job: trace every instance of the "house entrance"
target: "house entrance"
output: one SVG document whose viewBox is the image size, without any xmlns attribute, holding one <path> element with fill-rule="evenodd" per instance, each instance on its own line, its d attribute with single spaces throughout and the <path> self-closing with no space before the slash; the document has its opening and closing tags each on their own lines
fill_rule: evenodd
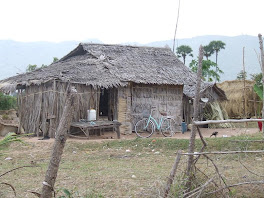
<svg viewBox="0 0 264 198">
<path fill-rule="evenodd" d="M 109 115 L 109 89 L 101 89 L 100 97 L 99 110 L 99 116 L 106 117 Z"/>
</svg>

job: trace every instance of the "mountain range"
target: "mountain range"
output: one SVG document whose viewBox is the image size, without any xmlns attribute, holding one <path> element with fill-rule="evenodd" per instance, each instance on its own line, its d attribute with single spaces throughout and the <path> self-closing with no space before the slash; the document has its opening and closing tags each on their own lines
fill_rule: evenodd
<svg viewBox="0 0 264 198">
<path fill-rule="evenodd" d="M 221 81 L 236 79 L 237 74 L 242 70 L 243 60 L 243 47 L 245 47 L 245 54 L 244 58 L 246 71 L 249 79 L 251 74 L 260 73 L 261 71 L 258 59 L 259 49 L 258 37 L 254 36 L 244 35 L 232 37 L 224 36 L 209 36 L 202 36 L 185 39 L 176 39 L 176 47 L 182 45 L 189 45 L 193 50 L 193 57 L 186 57 L 186 65 L 188 66 L 192 59 L 196 59 L 198 55 L 199 45 L 208 45 L 211 40 L 220 40 L 226 43 L 225 49 L 221 50 L 218 57 L 218 65 L 224 73 L 221 77 Z M 43 64 L 48 65 L 53 61 L 53 57 L 61 58 L 72 50 L 81 42 L 103 43 L 97 39 L 91 39 L 84 41 L 68 41 L 56 43 L 48 42 L 20 42 L 9 40 L 0 40 L 0 80 L 26 71 L 27 66 L 30 64 L 36 64 L 40 66 Z M 171 49 L 173 45 L 173 40 L 169 40 L 165 41 L 159 41 L 145 44 L 133 43 L 122 43 L 124 44 L 142 46 L 164 47 L 168 45 Z M 215 61 L 215 55 L 212 55 L 211 60 Z"/>
</svg>

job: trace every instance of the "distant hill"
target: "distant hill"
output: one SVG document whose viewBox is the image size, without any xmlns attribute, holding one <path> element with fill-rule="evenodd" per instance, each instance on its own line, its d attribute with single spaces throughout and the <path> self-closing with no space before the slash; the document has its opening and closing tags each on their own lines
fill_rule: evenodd
<svg viewBox="0 0 264 198">
<path fill-rule="evenodd" d="M 36 64 L 40 67 L 43 63 L 47 65 L 51 63 L 54 57 L 61 58 L 72 50 L 78 45 L 80 41 L 69 41 L 56 43 L 46 42 L 19 42 L 8 40 L 0 40 L 0 79 L 1 79 L 21 73 L 25 72 L 26 68 L 29 64 Z M 203 36 L 186 39 L 178 39 L 176 45 L 189 45 L 192 47 L 194 56 L 193 59 L 197 57 L 200 44 L 206 45 L 213 40 L 220 40 L 226 43 L 226 49 L 219 52 L 219 67 L 224 71 L 224 75 L 221 78 L 222 81 L 235 79 L 237 75 L 242 69 L 242 50 L 245 46 L 245 60 L 246 70 L 248 74 L 258 73 L 261 71 L 254 49 L 259 53 L 258 37 L 242 35 L 244 36 L 229 37 L 223 36 Z M 159 41 L 147 44 L 131 43 L 125 43 L 128 44 L 141 46 L 139 45 L 161 47 L 168 45 L 172 48 L 173 40 L 169 40 L 167 41 Z M 103 43 L 99 40 L 93 39 L 80 42 Z M 185 64 L 188 65 L 192 59 L 192 57 L 188 57 Z M 214 54 L 211 59 L 215 59 Z"/>
<path fill-rule="evenodd" d="M 220 68 L 225 73 L 221 77 L 221 81 L 227 80 L 231 80 L 236 79 L 238 73 L 242 70 L 243 56 L 243 47 L 245 47 L 245 66 L 248 76 L 249 79 L 251 74 L 262 72 L 257 58 L 257 56 L 254 50 L 256 50 L 259 54 L 259 48 L 258 37 L 256 36 L 241 35 L 241 36 L 230 37 L 224 36 L 203 36 L 186 39 L 181 39 L 177 40 L 176 46 L 185 45 L 189 45 L 193 49 L 193 53 L 194 57 L 188 57 L 186 60 L 186 65 L 190 66 L 189 65 L 192 59 L 197 57 L 200 44 L 207 45 L 210 41 L 215 40 L 220 40 L 227 44 L 226 45 L 225 50 L 220 50 L 218 58 L 218 64 Z M 147 45 L 156 46 L 162 46 L 169 45 L 172 49 L 173 43 L 172 39 L 168 41 L 163 41 L 150 43 Z M 210 59 L 215 62 L 215 55 L 214 53 Z"/>
</svg>

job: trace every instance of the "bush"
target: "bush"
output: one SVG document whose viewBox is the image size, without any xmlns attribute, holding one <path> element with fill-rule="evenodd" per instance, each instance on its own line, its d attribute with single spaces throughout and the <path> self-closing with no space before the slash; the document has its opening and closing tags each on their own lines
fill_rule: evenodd
<svg viewBox="0 0 264 198">
<path fill-rule="evenodd" d="M 6 110 L 13 109 L 17 107 L 16 97 L 7 95 L 4 95 L 4 94 L 0 92 L 0 110 Z"/>
</svg>

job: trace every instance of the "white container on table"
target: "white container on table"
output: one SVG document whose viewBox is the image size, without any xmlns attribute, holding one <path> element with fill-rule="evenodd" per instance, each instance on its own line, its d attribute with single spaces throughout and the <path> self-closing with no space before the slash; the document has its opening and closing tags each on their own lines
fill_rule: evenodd
<svg viewBox="0 0 264 198">
<path fill-rule="evenodd" d="M 95 121 L 96 119 L 96 110 L 94 109 L 89 109 L 91 110 L 87 110 L 88 119 L 86 120 L 91 121 Z"/>
</svg>

